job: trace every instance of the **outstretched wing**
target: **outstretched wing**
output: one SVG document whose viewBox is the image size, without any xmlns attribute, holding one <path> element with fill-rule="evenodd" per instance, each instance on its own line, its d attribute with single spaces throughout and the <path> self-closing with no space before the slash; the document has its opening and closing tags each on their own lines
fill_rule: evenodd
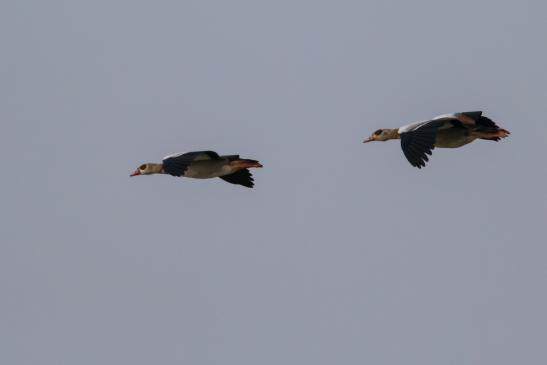
<svg viewBox="0 0 547 365">
<path fill-rule="evenodd" d="M 443 126 L 444 121 L 440 121 L 433 120 L 426 123 L 422 123 L 416 128 L 400 134 L 401 142 L 401 147 L 405 156 L 411 165 L 419 168 L 424 167 L 428 159 L 427 155 L 431 155 L 434 148 L 438 129 L 439 127 Z"/>
<path fill-rule="evenodd" d="M 251 188 L 254 186 L 254 180 L 252 176 L 252 175 L 248 169 L 243 169 L 228 175 L 220 176 L 220 178 L 232 184 L 238 184 L 246 187 Z"/>
<path fill-rule="evenodd" d="M 191 152 L 166 156 L 163 160 L 163 168 L 166 173 L 175 176 L 183 176 L 188 167 L 192 162 L 197 161 L 210 160 L 219 159 L 220 157 L 216 152 L 212 151 L 194 151 L 196 152 Z"/>
</svg>

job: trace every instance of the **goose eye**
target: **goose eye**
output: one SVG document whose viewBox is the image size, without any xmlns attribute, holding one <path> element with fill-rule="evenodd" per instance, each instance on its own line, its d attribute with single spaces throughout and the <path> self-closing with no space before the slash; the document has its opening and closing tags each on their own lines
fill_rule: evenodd
<svg viewBox="0 0 547 365">
<path fill-rule="evenodd" d="M 145 170 L 146 168 L 146 164 L 142 164 L 139 168 L 139 170 Z"/>
<path fill-rule="evenodd" d="M 380 129 L 374 132 L 375 135 L 379 135 L 382 134 L 382 130 Z"/>
</svg>

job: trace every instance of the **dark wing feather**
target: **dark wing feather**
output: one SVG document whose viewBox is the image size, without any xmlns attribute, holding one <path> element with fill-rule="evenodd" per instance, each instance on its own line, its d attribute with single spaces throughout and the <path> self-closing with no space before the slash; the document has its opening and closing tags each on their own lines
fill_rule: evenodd
<svg viewBox="0 0 547 365">
<path fill-rule="evenodd" d="M 220 157 L 216 152 L 212 151 L 196 151 L 182 154 L 169 156 L 163 159 L 163 168 L 165 173 L 175 176 L 183 176 L 185 171 L 192 162 L 196 160 L 200 160 L 219 159 Z"/>
<path fill-rule="evenodd" d="M 475 121 L 476 122 L 480 119 L 482 115 L 482 111 L 471 111 L 467 112 L 464 112 L 458 113 L 469 118 Z"/>
<path fill-rule="evenodd" d="M 428 159 L 427 155 L 431 155 L 434 148 L 437 133 L 438 123 L 432 123 L 408 132 L 406 132 L 401 134 L 401 147 L 405 156 L 412 166 L 420 168 L 425 166 Z"/>
<path fill-rule="evenodd" d="M 226 159 L 230 161 L 239 160 L 240 158 L 240 156 L 238 155 L 224 155 L 222 156 L 221 157 L 221 158 Z"/>
<path fill-rule="evenodd" d="M 185 154 L 175 157 L 169 157 L 163 160 L 163 168 L 164 172 L 173 176 L 183 176 L 186 170 L 192 161 L 192 158 Z"/>
<path fill-rule="evenodd" d="M 476 124 L 477 127 L 481 127 L 494 128 L 498 129 L 499 128 L 496 123 L 489 118 L 484 116 L 482 116 L 482 111 L 474 111 L 470 112 L 465 112 L 459 113 L 474 120 Z"/>
<path fill-rule="evenodd" d="M 238 184 L 246 187 L 251 188 L 254 186 L 254 181 L 252 175 L 249 171 L 248 169 L 243 169 L 228 175 L 220 176 L 220 178 L 232 184 Z"/>
<path fill-rule="evenodd" d="M 488 127 L 499 128 L 497 124 L 489 118 L 487 117 L 481 116 L 481 117 L 477 122 L 478 125 L 480 125 Z"/>
<path fill-rule="evenodd" d="M 484 127 L 490 129 L 492 128 L 497 130 L 499 127 L 494 121 L 487 117 L 481 116 L 481 117 L 477 122 L 477 126 Z"/>
</svg>

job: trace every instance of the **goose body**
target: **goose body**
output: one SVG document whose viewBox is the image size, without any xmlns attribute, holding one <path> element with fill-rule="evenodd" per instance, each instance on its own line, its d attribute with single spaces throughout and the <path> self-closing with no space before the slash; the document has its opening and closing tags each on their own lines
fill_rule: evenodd
<svg viewBox="0 0 547 365">
<path fill-rule="evenodd" d="M 147 163 L 140 165 L 130 176 L 157 174 L 168 174 L 174 176 L 201 179 L 206 179 L 218 177 L 232 184 L 237 184 L 251 188 L 254 186 L 254 180 L 248 168 L 259 168 L 263 166 L 257 161 L 249 159 L 243 159 L 236 155 L 227 155 L 221 156 L 213 151 L 196 151 L 191 152 L 175 154 L 164 157 L 161 164 L 153 163 Z"/>
<path fill-rule="evenodd" d="M 427 155 L 431 155 L 434 148 L 457 148 L 472 142 L 477 139 L 497 141 L 508 136 L 510 132 L 499 127 L 489 118 L 483 116 L 481 111 L 473 111 L 441 115 L 429 120 L 415 122 L 396 129 L 379 129 L 363 142 L 384 141 L 392 139 L 400 139 L 403 153 L 411 165 L 419 168 L 424 167 L 428 159 Z"/>
</svg>

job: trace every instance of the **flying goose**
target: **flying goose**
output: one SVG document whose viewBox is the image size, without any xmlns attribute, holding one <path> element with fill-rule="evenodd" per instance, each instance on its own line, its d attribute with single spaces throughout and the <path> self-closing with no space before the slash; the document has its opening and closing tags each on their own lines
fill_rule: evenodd
<svg viewBox="0 0 547 365">
<path fill-rule="evenodd" d="M 219 156 L 215 151 L 195 151 L 170 155 L 165 157 L 161 163 L 145 163 L 139 166 L 130 176 L 157 174 L 167 174 L 179 177 L 183 176 L 191 178 L 204 179 L 218 177 L 230 183 L 242 185 L 249 188 L 254 187 L 254 181 L 248 168 L 261 168 L 262 166 L 258 161 L 249 159 L 242 159 L 237 155 L 229 155 Z"/>
<path fill-rule="evenodd" d="M 471 111 L 442 115 L 429 120 L 412 123 L 397 129 L 378 129 L 367 139 L 362 142 L 383 141 L 394 139 L 400 139 L 403 153 L 412 166 L 420 168 L 425 166 L 428 159 L 427 155 L 431 155 L 434 148 L 457 148 L 472 142 L 476 139 L 481 139 L 497 141 L 508 136 L 510 132 L 497 126 L 492 120 L 482 115 L 482 111 Z"/>
</svg>

